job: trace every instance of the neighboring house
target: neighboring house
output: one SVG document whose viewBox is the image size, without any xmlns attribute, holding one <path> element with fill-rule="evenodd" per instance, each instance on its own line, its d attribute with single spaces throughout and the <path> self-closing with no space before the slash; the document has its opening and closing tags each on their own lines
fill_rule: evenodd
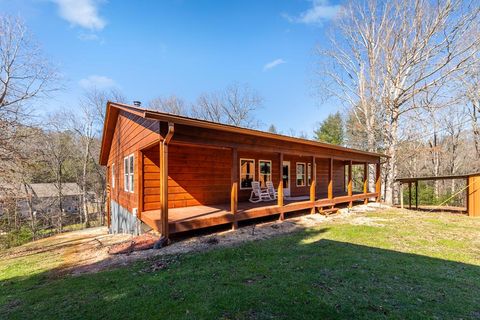
<svg viewBox="0 0 480 320">
<path fill-rule="evenodd" d="M 351 205 L 356 201 L 368 202 L 370 198 L 379 201 L 380 189 L 380 162 L 382 154 L 368 152 L 302 139 L 163 113 L 123 104 L 108 102 L 106 112 L 100 158 L 100 164 L 107 166 L 108 222 L 111 232 L 139 233 L 148 227 L 157 230 L 163 235 L 228 223 L 235 227 L 239 221 L 270 215 L 278 215 L 282 220 L 285 213 L 304 210 L 312 211 L 337 211 L 337 205 L 343 203 Z M 252 181 L 258 181 L 263 188 L 270 180 L 278 191 L 278 198 L 253 204 L 247 200 L 252 194 Z M 352 188 L 352 166 L 357 173 L 361 167 L 362 182 L 360 190 Z M 368 190 L 368 169 L 374 171 L 376 180 L 375 190 Z"/>
<path fill-rule="evenodd" d="M 3 194 L 0 199 L 5 199 L 9 198 L 15 201 L 17 209 L 22 216 L 28 217 L 30 212 L 28 200 L 31 200 L 33 211 L 39 214 L 48 214 L 59 210 L 59 205 L 58 200 L 59 190 L 57 185 L 53 183 L 33 183 L 24 185 L 22 184 L 5 186 Z M 62 204 L 63 212 L 69 214 L 78 214 L 80 209 L 82 193 L 81 189 L 77 183 L 62 183 Z M 0 208 L 2 205 L 0 202 Z M 0 209 L 0 214 L 2 210 Z"/>
</svg>

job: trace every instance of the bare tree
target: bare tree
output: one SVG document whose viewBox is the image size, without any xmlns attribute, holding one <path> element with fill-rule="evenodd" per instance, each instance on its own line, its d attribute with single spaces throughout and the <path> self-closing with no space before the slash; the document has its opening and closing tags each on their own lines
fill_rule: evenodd
<svg viewBox="0 0 480 320">
<path fill-rule="evenodd" d="M 194 117 L 211 121 L 244 127 L 255 128 L 259 126 L 259 122 L 255 118 L 255 112 L 261 107 L 262 99 L 259 94 L 246 85 L 232 84 L 223 91 L 211 93 L 203 94 L 197 99 L 197 104 L 193 106 L 191 114 Z"/>
<path fill-rule="evenodd" d="M 78 161 L 74 158 L 75 154 L 73 136 L 69 131 L 65 130 L 68 119 L 66 119 L 64 113 L 56 113 L 49 116 L 47 125 L 47 129 L 44 134 L 43 141 L 42 156 L 44 161 L 48 164 L 48 168 L 53 176 L 54 183 L 58 193 L 56 205 L 57 207 L 56 214 L 51 215 L 55 220 L 57 232 L 62 232 L 63 228 L 64 201 L 63 188 L 64 183 L 68 182 L 67 173 L 68 163 Z"/>
<path fill-rule="evenodd" d="M 176 115 L 180 115 L 187 116 L 189 115 L 189 111 L 184 101 L 176 96 L 172 95 L 166 98 L 162 97 L 158 97 L 154 99 L 149 103 L 149 107 L 152 109 Z"/>
<path fill-rule="evenodd" d="M 0 157 L 8 159 L 17 151 L 16 147 L 18 140 L 25 138 L 25 131 L 20 127 L 28 115 L 26 103 L 36 98 L 43 97 L 56 88 L 58 76 L 55 70 L 44 57 L 40 48 L 31 37 L 24 23 L 18 18 L 6 16 L 0 16 L 0 132 Z"/>
<path fill-rule="evenodd" d="M 480 57 L 477 53 L 477 63 L 473 67 L 469 69 L 464 77 L 458 77 L 458 84 L 461 89 L 459 94 L 463 98 L 465 103 L 467 106 L 468 115 L 471 122 L 472 131 L 476 157 L 477 163 L 480 159 Z M 480 33 L 476 36 L 480 38 Z"/>
<path fill-rule="evenodd" d="M 93 165 L 96 178 L 100 181 L 100 188 L 97 188 L 97 194 L 100 189 L 102 195 L 100 198 L 104 204 L 105 196 L 106 176 L 103 168 L 97 162 L 97 153 L 95 149 L 99 149 L 99 144 L 94 142 L 100 136 L 105 116 L 104 112 L 106 104 L 108 100 L 113 100 L 117 102 L 125 102 L 126 99 L 118 90 L 114 89 L 105 91 L 92 88 L 84 93 L 84 95 L 80 102 L 80 113 L 71 111 L 64 115 L 68 122 L 68 128 L 74 132 L 79 137 L 80 145 L 83 150 L 82 155 L 82 166 L 80 184 L 82 191 L 82 195 L 81 199 L 82 203 L 83 221 L 86 228 L 90 227 L 88 200 L 89 189 L 96 179 L 89 182 L 89 176 L 92 174 L 88 167 Z M 103 212 L 103 205 L 100 211 Z"/>
<path fill-rule="evenodd" d="M 408 1 L 394 0 L 386 2 L 368 0 L 350 2 L 339 20 L 340 30 L 346 35 L 342 38 L 346 44 L 331 55 L 333 66 L 327 74 L 330 79 L 345 92 L 350 92 L 349 103 L 353 109 L 365 102 L 374 106 L 373 111 L 380 114 L 383 119 L 385 153 L 389 156 L 386 164 L 385 199 L 387 203 L 393 203 L 394 183 L 397 174 L 400 121 L 403 116 L 419 106 L 415 101 L 428 92 L 444 85 L 470 68 L 475 61 L 474 57 L 479 48 L 480 38 L 474 36 L 478 29 L 480 5 L 475 1 L 442 1 L 414 0 Z M 350 35 L 357 32 L 358 36 Z"/>
</svg>

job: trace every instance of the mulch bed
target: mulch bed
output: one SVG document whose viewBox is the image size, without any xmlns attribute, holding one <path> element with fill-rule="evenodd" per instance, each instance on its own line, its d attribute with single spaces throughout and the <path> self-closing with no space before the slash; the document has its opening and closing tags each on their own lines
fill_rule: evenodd
<svg viewBox="0 0 480 320">
<path fill-rule="evenodd" d="M 114 245 L 109 249 L 108 253 L 112 255 L 121 254 L 128 254 L 135 251 L 139 251 L 151 249 L 154 247 L 155 242 L 159 240 L 159 237 L 151 234 L 142 234 L 144 235 L 137 236 L 130 240 Z"/>
</svg>

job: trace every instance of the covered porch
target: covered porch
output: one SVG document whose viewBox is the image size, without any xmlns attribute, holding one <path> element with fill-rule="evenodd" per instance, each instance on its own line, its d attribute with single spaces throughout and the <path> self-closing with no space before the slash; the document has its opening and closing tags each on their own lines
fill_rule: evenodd
<svg viewBox="0 0 480 320">
<path fill-rule="evenodd" d="M 338 211 L 337 204 L 345 204 L 351 207 L 355 201 L 366 203 L 370 200 L 379 201 L 380 189 L 380 160 L 379 156 L 318 147 L 292 149 L 293 145 L 283 142 L 278 145 L 267 144 L 263 146 L 247 137 L 235 137 L 235 142 L 228 143 L 216 141 L 214 137 L 200 141 L 191 137 L 192 132 L 182 134 L 175 129 L 175 135 L 171 142 L 164 138 L 160 143 L 141 150 L 140 163 L 142 170 L 139 180 L 139 207 L 138 217 L 146 224 L 166 237 L 171 234 L 220 225 L 229 224 L 235 229 L 240 221 L 275 215 L 282 221 L 286 212 L 305 211 L 310 214 L 319 213 L 332 213 Z M 248 201 L 253 181 L 260 182 L 263 188 L 267 181 L 271 181 L 278 195 L 275 200 L 252 203 Z M 173 132 L 173 125 L 169 124 L 162 136 L 169 137 L 167 132 Z"/>
<path fill-rule="evenodd" d="M 284 214 L 293 212 L 306 211 L 310 213 L 318 213 L 327 214 L 334 213 L 339 209 L 334 206 L 340 204 L 346 204 L 351 205 L 356 202 L 366 203 L 370 198 L 376 198 L 378 194 L 376 192 L 362 193 L 355 192 L 350 196 L 346 194 L 336 196 L 331 199 L 326 198 L 318 198 L 314 201 L 301 199 L 295 200 L 283 199 L 283 205 L 279 205 L 277 201 L 273 201 L 257 203 L 253 203 L 246 201 L 238 202 L 235 211 L 232 211 L 231 204 L 204 205 L 176 208 L 170 208 L 168 211 L 168 233 L 172 234 L 216 226 L 230 224 L 236 229 L 238 222 L 264 217 L 277 215 L 280 220 L 284 220 Z M 157 209 L 142 212 L 142 220 L 155 230 L 161 232 L 161 210 Z"/>
</svg>

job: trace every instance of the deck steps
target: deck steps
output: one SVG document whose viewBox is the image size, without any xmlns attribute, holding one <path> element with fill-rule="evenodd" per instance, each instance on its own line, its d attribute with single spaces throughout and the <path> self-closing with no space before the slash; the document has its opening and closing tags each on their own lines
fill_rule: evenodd
<svg viewBox="0 0 480 320">
<path fill-rule="evenodd" d="M 325 209 L 321 208 L 319 209 L 319 213 L 324 215 L 328 215 L 333 214 L 338 212 L 339 208 L 334 208 L 334 207 L 332 208 Z"/>
</svg>

